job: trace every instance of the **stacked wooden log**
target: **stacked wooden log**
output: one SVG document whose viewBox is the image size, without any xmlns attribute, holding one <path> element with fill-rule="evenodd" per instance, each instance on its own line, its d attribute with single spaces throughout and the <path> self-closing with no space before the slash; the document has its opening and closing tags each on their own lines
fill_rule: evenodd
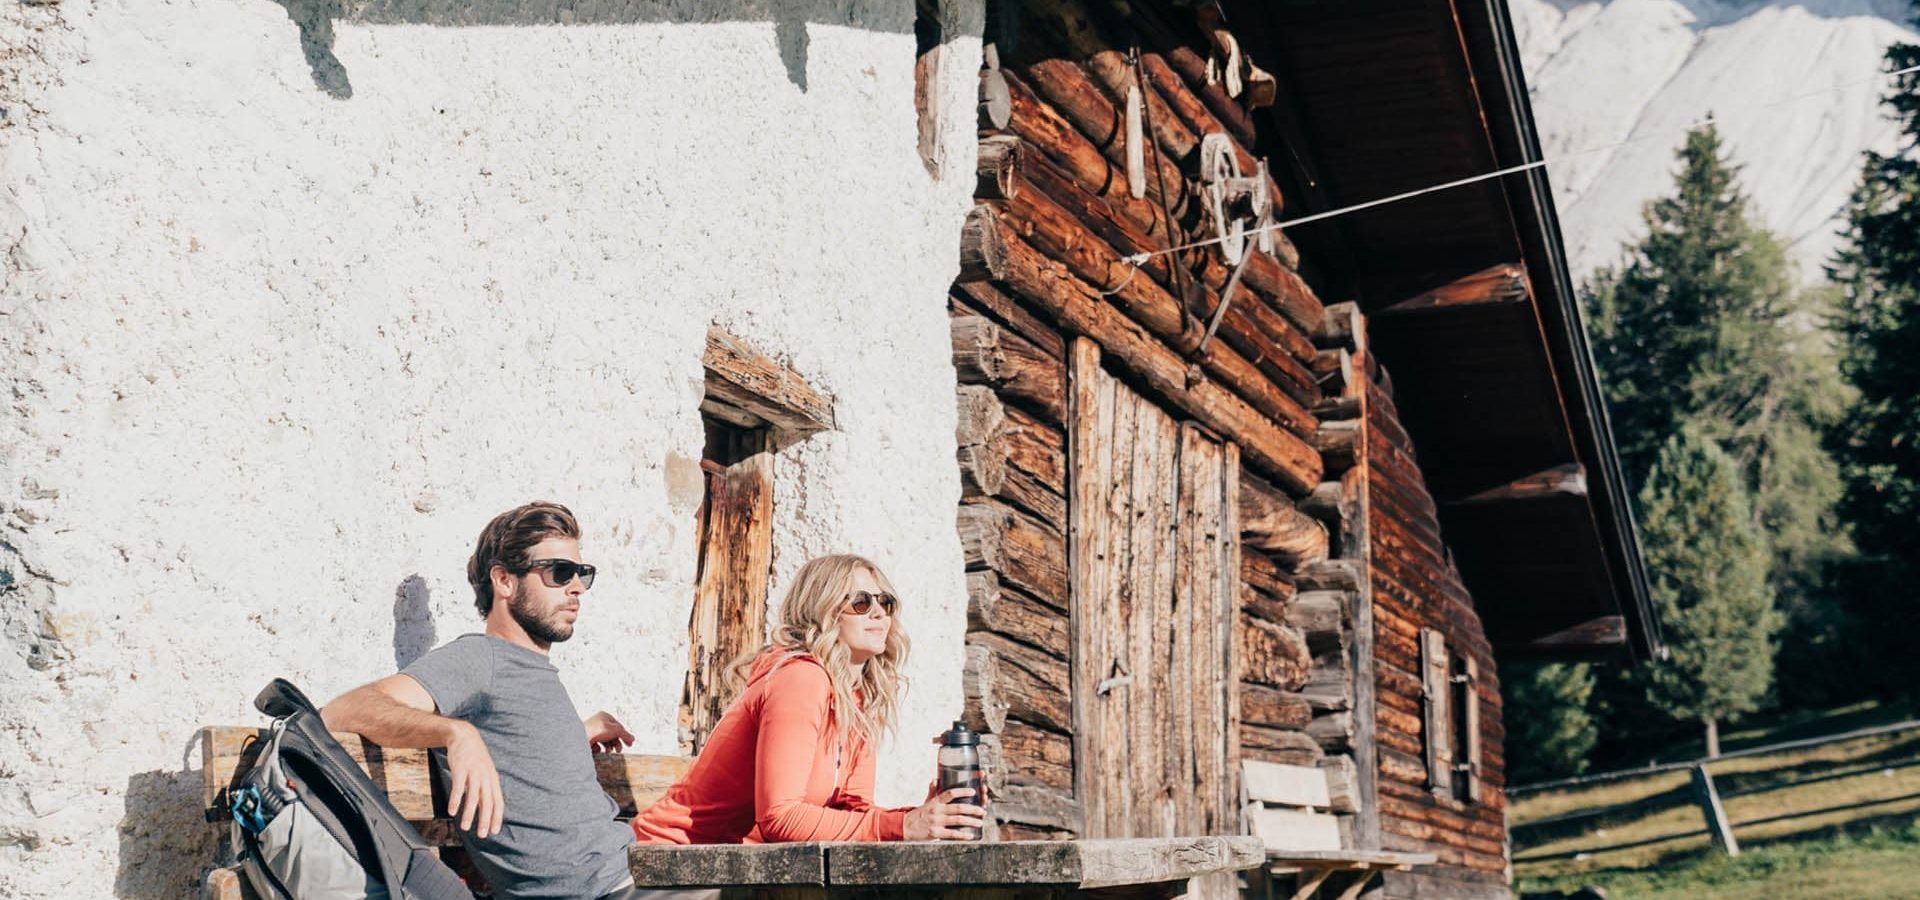
<svg viewBox="0 0 1920 900">
<path fill-rule="evenodd" d="M 950 302 L 953 358 L 959 379 L 956 441 L 964 494 L 957 521 L 968 570 L 968 649 L 964 683 L 969 725 L 986 735 L 986 761 L 1002 838 L 1065 837 L 1078 833 L 1073 787 L 1066 570 L 1065 370 L 1061 335 L 989 284 L 957 285 Z"/>
<path fill-rule="evenodd" d="M 1242 172 L 1256 172 L 1252 120 L 1205 75 L 1206 43 L 1197 30 L 1178 28 L 1153 8 L 1101 0 L 1038 0 L 999 6 L 1019 44 L 994 46 L 1007 116 L 982 120 L 974 209 L 962 234 L 961 275 L 950 294 L 959 422 L 956 434 L 964 497 L 958 519 L 968 567 L 967 717 L 984 732 L 1002 838 L 1071 837 L 1084 832 L 1075 800 L 1067 572 L 1070 520 L 1066 340 L 1081 335 L 1099 344 L 1106 367 L 1147 399 L 1240 447 L 1244 601 L 1235 634 L 1244 741 L 1249 756 L 1310 764 L 1330 757 L 1310 728 L 1320 711 L 1309 694 L 1327 596 L 1301 603 L 1298 582 L 1324 563 L 1332 541 L 1325 522 L 1300 511 L 1328 466 L 1318 437 L 1325 401 L 1315 336 L 1333 320 L 1296 271 L 1298 257 L 1282 234 L 1272 255 L 1253 250 L 1212 341 L 1202 341 L 1231 276 L 1217 246 L 1164 251 L 1218 234 L 1201 201 L 1197 146 L 1206 134 L 1227 134 Z M 1129 93 L 1140 96 L 1145 121 L 1131 148 L 1126 126 Z M 1146 168 L 1140 197 L 1129 190 L 1129 158 Z M 1276 210 L 1284 199 L 1267 184 Z"/>
<path fill-rule="evenodd" d="M 1401 424 L 1384 369 L 1369 380 L 1367 446 L 1373 610 L 1377 639 L 1374 650 L 1378 689 L 1379 806 L 1385 847 L 1436 852 L 1442 864 L 1485 873 L 1489 878 L 1505 869 L 1504 807 L 1498 686 L 1491 652 L 1471 602 L 1441 538 L 1437 510 L 1416 465 L 1412 444 Z M 1453 653 L 1471 658 L 1480 675 L 1469 694 L 1481 707 L 1477 718 L 1482 756 L 1474 773 L 1484 784 L 1471 804 L 1433 787 L 1427 761 L 1420 645 L 1422 629 L 1438 630 Z"/>
</svg>

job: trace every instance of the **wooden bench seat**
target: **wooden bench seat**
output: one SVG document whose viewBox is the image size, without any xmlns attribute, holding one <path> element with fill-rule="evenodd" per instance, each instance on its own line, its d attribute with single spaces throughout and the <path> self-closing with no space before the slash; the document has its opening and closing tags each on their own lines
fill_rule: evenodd
<svg viewBox="0 0 1920 900">
<path fill-rule="evenodd" d="M 1303 900 L 1333 889 L 1336 874 L 1353 873 L 1354 877 L 1340 879 L 1338 898 L 1348 900 L 1358 896 L 1379 872 L 1435 863 L 1436 855 L 1353 848 L 1351 836 L 1343 832 L 1341 817 L 1332 814 L 1334 804 L 1327 770 L 1249 760 L 1242 763 L 1242 787 L 1247 830 L 1262 841 L 1266 861 L 1261 877 L 1250 879 L 1249 894 L 1256 898 L 1288 897 L 1292 900 Z M 1274 875 L 1291 882 L 1291 888 L 1274 882 Z"/>
<path fill-rule="evenodd" d="M 435 798 L 427 751 L 383 748 L 356 735 L 333 735 L 405 818 L 412 822 L 428 841 L 438 846 L 458 846 L 452 822 L 443 810 L 444 798 Z M 687 757 L 595 752 L 594 761 L 600 783 L 619 806 L 621 817 L 629 817 L 656 799 L 684 773 L 693 760 Z M 230 804 L 228 792 L 238 772 L 248 768 L 263 747 L 266 729 L 253 727 L 205 727 L 200 732 L 203 770 L 203 799 L 209 821 L 228 821 Z"/>
<path fill-rule="evenodd" d="M 430 845 L 445 847 L 460 846 L 454 822 L 444 811 L 444 797 L 436 797 L 427 751 L 383 748 L 357 735 L 335 734 L 336 740 L 386 794 L 398 812 L 412 824 Z M 230 790 L 239 772 L 248 769 L 265 746 L 266 729 L 249 726 L 209 726 L 200 730 L 204 814 L 207 821 L 224 824 L 230 821 Z M 686 757 L 595 752 L 592 756 L 601 785 L 619 806 L 621 817 L 630 817 L 656 799 L 684 773 L 692 760 Z M 205 896 L 222 900 L 242 900 L 248 896 L 233 869 L 217 869 L 207 878 Z"/>
</svg>

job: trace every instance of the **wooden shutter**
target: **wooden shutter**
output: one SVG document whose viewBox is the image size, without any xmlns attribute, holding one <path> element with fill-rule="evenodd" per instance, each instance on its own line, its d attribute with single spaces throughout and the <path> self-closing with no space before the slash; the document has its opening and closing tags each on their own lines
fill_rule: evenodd
<svg viewBox="0 0 1920 900">
<path fill-rule="evenodd" d="M 1429 787 L 1437 793 L 1451 794 L 1453 754 L 1451 750 L 1451 735 L 1452 727 L 1449 703 L 1452 694 L 1451 669 L 1448 650 L 1442 634 L 1434 629 L 1421 629 L 1422 676 L 1424 700 L 1424 737 Z"/>
<path fill-rule="evenodd" d="M 1482 798 L 1480 774 L 1481 756 L 1480 707 L 1476 661 L 1471 657 L 1461 657 L 1460 673 L 1456 676 L 1460 688 L 1458 695 L 1463 708 L 1462 722 L 1464 734 L 1461 742 L 1463 758 L 1457 764 L 1463 776 L 1465 798 L 1471 802 L 1479 802 Z"/>
</svg>

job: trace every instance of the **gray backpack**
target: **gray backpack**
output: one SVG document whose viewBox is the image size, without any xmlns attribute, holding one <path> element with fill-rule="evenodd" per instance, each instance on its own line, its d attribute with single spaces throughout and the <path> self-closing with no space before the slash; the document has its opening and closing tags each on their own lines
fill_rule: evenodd
<svg viewBox="0 0 1920 900">
<path fill-rule="evenodd" d="M 455 873 L 444 864 L 325 728 L 317 710 L 301 691 L 283 679 L 276 679 L 256 697 L 255 707 L 274 718 L 265 747 L 232 787 L 232 847 L 256 895 L 273 900 L 472 900 L 473 896 Z"/>
</svg>

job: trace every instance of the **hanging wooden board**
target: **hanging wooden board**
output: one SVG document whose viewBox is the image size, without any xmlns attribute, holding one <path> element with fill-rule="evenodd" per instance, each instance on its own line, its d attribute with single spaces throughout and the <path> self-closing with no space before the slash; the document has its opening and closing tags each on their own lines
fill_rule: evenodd
<svg viewBox="0 0 1920 900">
<path fill-rule="evenodd" d="M 1136 199 L 1145 198 L 1147 190 L 1142 97 L 1136 85 L 1128 85 L 1124 110 L 1125 118 L 1125 146 L 1129 194 Z"/>
</svg>

